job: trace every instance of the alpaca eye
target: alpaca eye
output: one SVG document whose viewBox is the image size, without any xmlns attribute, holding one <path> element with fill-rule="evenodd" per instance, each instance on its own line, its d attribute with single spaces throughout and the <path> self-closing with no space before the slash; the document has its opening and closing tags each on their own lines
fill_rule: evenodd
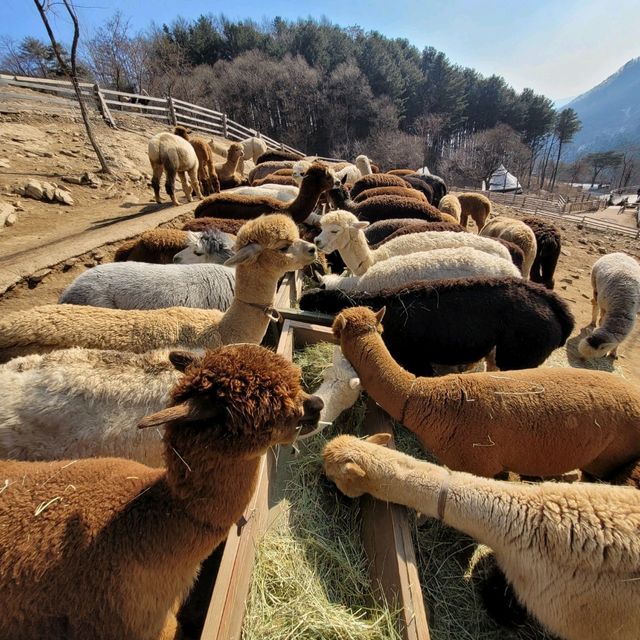
<svg viewBox="0 0 640 640">
<path fill-rule="evenodd" d="M 194 253 L 196 256 L 200 256 L 205 255 L 203 254 L 205 253 L 201 252 L 194 251 Z"/>
<path fill-rule="evenodd" d="M 285 253 L 290 249 L 291 245 L 287 245 L 285 246 L 280 248 L 279 251 Z"/>
<path fill-rule="evenodd" d="M 331 233 L 333 234 L 337 234 L 338 232 L 338 230 L 332 230 Z"/>
</svg>

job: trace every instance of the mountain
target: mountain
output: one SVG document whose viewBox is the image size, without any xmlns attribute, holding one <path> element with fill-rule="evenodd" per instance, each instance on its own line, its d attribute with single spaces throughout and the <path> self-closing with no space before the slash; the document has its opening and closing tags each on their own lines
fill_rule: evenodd
<svg viewBox="0 0 640 640">
<path fill-rule="evenodd" d="M 582 122 L 582 130 L 575 135 L 574 142 L 567 148 L 567 159 L 594 151 L 617 149 L 632 144 L 640 144 L 640 56 L 629 61 L 615 73 L 592 89 L 571 101 L 566 106 L 574 109 Z"/>
<path fill-rule="evenodd" d="M 573 96 L 567 97 L 562 98 L 555 100 L 553 105 L 556 110 L 559 110 L 563 108 L 568 105 L 571 101 L 575 99 L 576 97 L 574 94 Z"/>
</svg>

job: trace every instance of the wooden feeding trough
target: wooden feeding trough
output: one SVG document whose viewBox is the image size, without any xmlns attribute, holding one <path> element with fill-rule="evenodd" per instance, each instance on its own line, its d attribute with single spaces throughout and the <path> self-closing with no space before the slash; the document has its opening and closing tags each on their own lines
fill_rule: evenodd
<svg viewBox="0 0 640 640">
<path fill-rule="evenodd" d="M 284 485 L 282 456 L 287 454 L 281 450 L 278 455 L 280 460 L 277 466 L 274 453 L 267 454 L 262 462 L 259 482 L 254 495 L 244 514 L 241 526 L 233 527 L 227 540 L 201 636 L 202 640 L 240 640 L 243 621 L 257 546 L 262 535 L 280 510 L 279 488 Z M 399 633 L 406 640 L 428 640 L 430 636 L 416 565 L 416 560 L 406 512 L 403 507 L 379 502 L 368 496 L 362 498 L 361 511 L 363 521 L 362 542 L 370 564 L 370 574 L 374 593 L 379 589 L 390 606 L 399 611 Z M 284 319 L 277 351 L 291 360 L 295 349 L 319 342 L 335 342 L 330 329 L 324 326 Z M 369 434 L 381 432 L 393 433 L 391 419 L 371 401 L 369 401 L 363 430 Z M 282 302 L 292 289 L 282 289 Z M 288 283 L 288 287 L 295 286 L 295 281 Z"/>
</svg>

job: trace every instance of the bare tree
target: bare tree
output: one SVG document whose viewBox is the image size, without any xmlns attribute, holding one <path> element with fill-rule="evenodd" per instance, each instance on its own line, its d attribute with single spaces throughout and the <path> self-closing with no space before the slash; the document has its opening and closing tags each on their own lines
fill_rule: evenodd
<svg viewBox="0 0 640 640">
<path fill-rule="evenodd" d="M 47 16 L 47 12 L 52 4 L 46 0 L 34 0 L 48 34 L 58 62 L 61 68 L 70 78 L 79 103 L 81 113 L 89 139 L 98 158 L 102 173 L 113 174 L 106 161 L 98 143 L 95 138 L 80 88 L 77 73 L 77 50 L 80 32 L 78 18 L 71 0 L 61 0 L 73 22 L 74 32 L 69 66 L 61 54 L 62 50 L 55 37 Z"/>
</svg>

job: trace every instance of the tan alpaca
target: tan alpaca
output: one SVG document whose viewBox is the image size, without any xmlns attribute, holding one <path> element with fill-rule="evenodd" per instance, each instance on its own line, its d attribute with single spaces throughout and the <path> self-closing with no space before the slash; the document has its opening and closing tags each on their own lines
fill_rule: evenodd
<svg viewBox="0 0 640 640">
<path fill-rule="evenodd" d="M 483 228 L 492 211 L 491 201 L 484 195 L 476 193 L 464 193 L 457 196 L 461 209 L 459 221 L 466 230 L 469 217 L 473 219 L 476 225 L 478 232 Z"/>
<path fill-rule="evenodd" d="M 137 236 L 122 243 L 115 253 L 114 261 L 133 261 L 160 264 L 171 264 L 174 255 L 185 248 L 188 244 L 188 237 L 186 232 L 178 229 L 158 228 L 145 231 Z"/>
<path fill-rule="evenodd" d="M 430 517 L 439 517 L 444 523 L 461 531 L 494 549 L 497 563 L 513 587 L 519 600 L 549 630 L 565 640 L 637 640 L 640 626 L 640 543 L 640 492 L 631 488 L 581 483 L 556 483 L 526 484 L 484 479 L 465 473 L 454 472 L 381 446 L 389 435 L 380 434 L 363 441 L 351 436 L 339 436 L 327 444 L 323 453 L 326 475 L 348 496 L 355 497 L 368 493 L 381 500 L 406 505 Z"/>
<path fill-rule="evenodd" d="M 239 168 L 239 164 L 244 156 L 242 145 L 236 143 L 232 143 L 227 150 L 227 157 L 225 162 L 215 164 L 215 171 L 219 180 L 221 189 L 225 189 L 240 186 L 247 183 Z"/>
<path fill-rule="evenodd" d="M 413 198 L 420 201 L 429 203 L 426 197 L 422 192 L 410 187 L 399 187 L 387 186 L 368 189 L 360 193 L 354 200 L 354 202 L 358 203 L 368 199 L 369 198 L 381 195 L 392 195 Z"/>
<path fill-rule="evenodd" d="M 461 219 L 462 209 L 460 201 L 457 196 L 452 194 L 448 194 L 442 197 L 438 205 L 438 209 L 443 212 L 447 213 L 452 216 L 458 221 Z"/>
<path fill-rule="evenodd" d="M 521 248 L 524 254 L 524 261 L 522 269 L 522 276 L 526 279 L 530 278 L 531 269 L 536 257 L 537 249 L 537 243 L 534 231 L 522 221 L 502 216 L 494 218 L 485 224 L 480 231 L 480 235 L 487 237 L 498 238 L 512 242 Z"/>
<path fill-rule="evenodd" d="M 171 406 L 141 420 L 139 428 L 165 427 L 165 469 L 153 469 L 132 461 L 116 458 L 46 462 L 0 461 L 0 473 L 4 483 L 0 513 L 0 637 L 4 640 L 168 640 L 181 637 L 175 614 L 192 585 L 200 565 L 242 515 L 254 491 L 262 455 L 275 443 L 293 443 L 301 426 L 314 428 L 323 402 L 301 391 L 299 369 L 282 357 L 256 345 L 232 345 L 210 352 L 201 359 L 184 354 L 185 375 L 172 391 Z"/>
<path fill-rule="evenodd" d="M 640 457 L 640 389 L 622 378 L 599 371 L 571 369 L 526 369 L 497 373 L 454 374 L 433 378 L 417 377 L 401 368 L 391 357 L 382 340 L 380 323 L 384 310 L 376 314 L 363 306 L 344 310 L 334 321 L 333 330 L 347 359 L 355 369 L 365 390 L 389 414 L 415 433 L 426 447 L 450 468 L 492 477 L 509 470 L 523 475 L 546 476 L 557 475 L 580 468 L 599 478 L 607 478 L 624 465 Z"/>
<path fill-rule="evenodd" d="M 179 307 L 140 311 L 100 308 L 76 305 L 47 305 L 6 315 L 0 322 L 0 363 L 14 357 L 74 346 L 135 352 L 140 353 L 154 349 L 181 346 L 192 348 L 207 348 L 238 342 L 260 343 L 268 325 L 279 279 L 287 272 L 304 267 L 316 258 L 315 248 L 311 243 L 301 240 L 295 223 L 286 215 L 271 215 L 249 221 L 239 230 L 236 241 L 236 253 L 226 264 L 236 266 L 235 297 L 227 312 Z"/>
</svg>

